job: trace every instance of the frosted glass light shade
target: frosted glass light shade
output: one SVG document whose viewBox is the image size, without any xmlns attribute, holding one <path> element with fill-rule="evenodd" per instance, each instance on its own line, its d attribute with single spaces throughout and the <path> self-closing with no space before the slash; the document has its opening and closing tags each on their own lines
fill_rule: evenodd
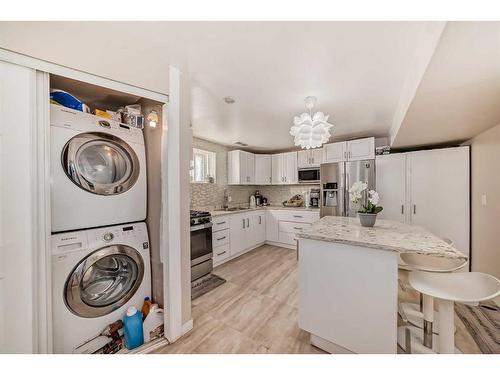
<svg viewBox="0 0 500 375">
<path fill-rule="evenodd" d="M 312 116 L 308 113 L 303 113 L 299 116 L 295 116 L 293 122 L 293 126 L 291 127 L 290 134 L 295 137 L 294 141 L 296 146 L 300 146 L 304 149 L 308 149 L 320 147 L 330 139 L 330 130 L 333 126 L 332 124 L 328 123 L 329 115 L 326 115 L 321 112 L 317 112 Z"/>
</svg>

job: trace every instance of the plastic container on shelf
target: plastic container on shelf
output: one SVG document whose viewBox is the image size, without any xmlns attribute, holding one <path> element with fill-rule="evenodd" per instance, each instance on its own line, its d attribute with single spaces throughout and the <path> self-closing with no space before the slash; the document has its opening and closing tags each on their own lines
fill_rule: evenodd
<svg viewBox="0 0 500 375">
<path fill-rule="evenodd" d="M 149 297 L 145 297 L 144 300 L 144 302 L 141 309 L 142 315 L 142 320 L 144 321 L 147 316 L 148 316 L 152 303 Z"/>
<path fill-rule="evenodd" d="M 151 341 L 151 339 L 161 335 L 161 328 L 164 324 L 164 316 L 163 309 L 159 308 L 158 304 L 153 304 L 150 309 L 149 313 L 146 318 L 143 324 L 143 332 L 144 340 L 143 338 L 144 343 Z"/>
<path fill-rule="evenodd" d="M 133 306 L 132 306 L 127 309 L 127 312 L 123 319 L 123 328 L 126 348 L 130 350 L 141 346 L 144 342 L 143 329 L 142 312 L 138 310 Z"/>
</svg>

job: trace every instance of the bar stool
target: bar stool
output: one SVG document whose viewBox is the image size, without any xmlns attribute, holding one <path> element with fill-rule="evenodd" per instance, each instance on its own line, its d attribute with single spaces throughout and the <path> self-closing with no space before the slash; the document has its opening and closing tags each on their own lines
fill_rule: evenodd
<svg viewBox="0 0 500 375">
<path fill-rule="evenodd" d="M 432 352 L 437 352 L 441 354 L 451 354 L 456 352 L 454 341 L 454 334 L 455 330 L 454 321 L 454 302 L 472 305 L 477 305 L 481 302 L 493 299 L 500 295 L 500 281 L 493 276 L 478 272 L 441 273 L 417 271 L 410 273 L 409 280 L 410 285 L 424 296 L 424 302 L 429 299 L 429 304 L 424 304 L 424 319 L 427 318 L 428 310 L 433 304 L 434 299 L 436 300 L 438 311 L 437 317 L 440 329 L 437 341 L 437 345 L 434 343 Z M 407 353 L 409 348 L 406 345 Z"/>
<path fill-rule="evenodd" d="M 410 271 L 415 270 L 439 273 L 450 273 L 461 269 L 467 265 L 468 261 L 464 259 L 454 259 L 414 253 L 402 253 L 400 256 L 400 260 Z M 423 296 L 420 294 L 420 304 L 404 302 L 399 304 L 399 312 L 403 320 L 411 324 L 416 327 L 424 329 L 423 308 Z M 433 333 L 439 333 L 438 324 L 433 324 Z M 451 241 L 449 243 L 451 247 Z"/>
</svg>

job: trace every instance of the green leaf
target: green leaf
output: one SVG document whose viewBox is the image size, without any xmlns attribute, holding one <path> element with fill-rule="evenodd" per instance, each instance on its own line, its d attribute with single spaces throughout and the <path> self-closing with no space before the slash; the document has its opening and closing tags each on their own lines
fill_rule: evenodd
<svg viewBox="0 0 500 375">
<path fill-rule="evenodd" d="M 383 210 L 383 207 L 379 206 L 377 206 L 376 208 L 375 206 L 373 213 L 377 214 Z"/>
</svg>

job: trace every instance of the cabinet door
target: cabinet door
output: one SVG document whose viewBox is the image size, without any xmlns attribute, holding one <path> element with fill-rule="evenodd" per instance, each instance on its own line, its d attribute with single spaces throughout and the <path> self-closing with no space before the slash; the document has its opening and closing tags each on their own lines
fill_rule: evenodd
<svg viewBox="0 0 500 375">
<path fill-rule="evenodd" d="M 266 228 L 265 211 L 255 211 L 249 214 L 249 226 L 247 229 L 247 238 L 249 246 L 247 247 L 255 246 L 262 243 L 266 240 Z"/>
<path fill-rule="evenodd" d="M 236 150 L 228 152 L 228 184 L 233 185 L 241 185 L 247 183 L 247 164 L 246 157 L 245 153 L 239 150 Z"/>
<path fill-rule="evenodd" d="M 266 213 L 266 239 L 267 241 L 278 242 L 278 232 L 279 230 L 277 213 L 278 211 L 267 210 Z"/>
<path fill-rule="evenodd" d="M 254 184 L 255 182 L 255 155 L 251 153 L 245 153 L 246 165 L 246 184 Z"/>
<path fill-rule="evenodd" d="M 420 151 L 407 154 L 407 166 L 409 170 L 408 185 L 411 219 L 411 223 L 422 226 L 438 236 L 452 240 L 456 248 L 466 254 L 469 254 L 469 202 L 470 198 L 469 185 L 469 147 L 464 147 L 444 149 Z"/>
<path fill-rule="evenodd" d="M 347 142 L 347 152 L 348 160 L 353 161 L 360 160 L 375 159 L 375 141 L 373 137 L 369 137 L 371 138 L 367 138 L 350 141 Z"/>
<path fill-rule="evenodd" d="M 406 207 L 406 155 L 403 153 L 399 154 L 380 155 L 375 158 L 376 183 L 376 191 L 379 193 L 380 201 L 379 205 L 383 207 L 383 211 L 379 215 L 380 218 L 394 220 L 404 223 L 407 211 Z"/>
<path fill-rule="evenodd" d="M 315 167 L 319 167 L 323 162 L 324 151 L 323 148 L 318 148 L 310 150 L 311 156 L 311 166 Z"/>
<path fill-rule="evenodd" d="M 246 234 L 247 222 L 245 214 L 231 214 L 230 235 L 230 252 L 232 256 L 239 253 L 247 248 L 247 241 Z"/>
<path fill-rule="evenodd" d="M 302 150 L 297 152 L 298 156 L 297 157 L 298 168 L 306 168 L 310 167 L 311 163 L 311 154 L 310 150 Z"/>
<path fill-rule="evenodd" d="M 289 153 L 285 153 L 284 155 L 285 165 L 284 172 L 285 170 L 284 176 L 284 180 L 285 184 L 297 184 L 298 182 L 297 156 L 297 152 L 291 152 Z"/>
<path fill-rule="evenodd" d="M 323 149 L 324 157 L 324 163 L 339 162 L 346 161 L 346 142 L 335 142 L 337 143 L 332 143 L 324 145 Z"/>
<path fill-rule="evenodd" d="M 272 157 L 272 184 L 282 184 L 284 183 L 283 172 L 283 154 L 273 154 Z"/>
<path fill-rule="evenodd" d="M 260 185 L 266 185 L 271 184 L 272 180 L 272 163 L 271 159 L 272 159 L 271 155 L 267 155 L 255 154 L 255 184 Z"/>
</svg>

